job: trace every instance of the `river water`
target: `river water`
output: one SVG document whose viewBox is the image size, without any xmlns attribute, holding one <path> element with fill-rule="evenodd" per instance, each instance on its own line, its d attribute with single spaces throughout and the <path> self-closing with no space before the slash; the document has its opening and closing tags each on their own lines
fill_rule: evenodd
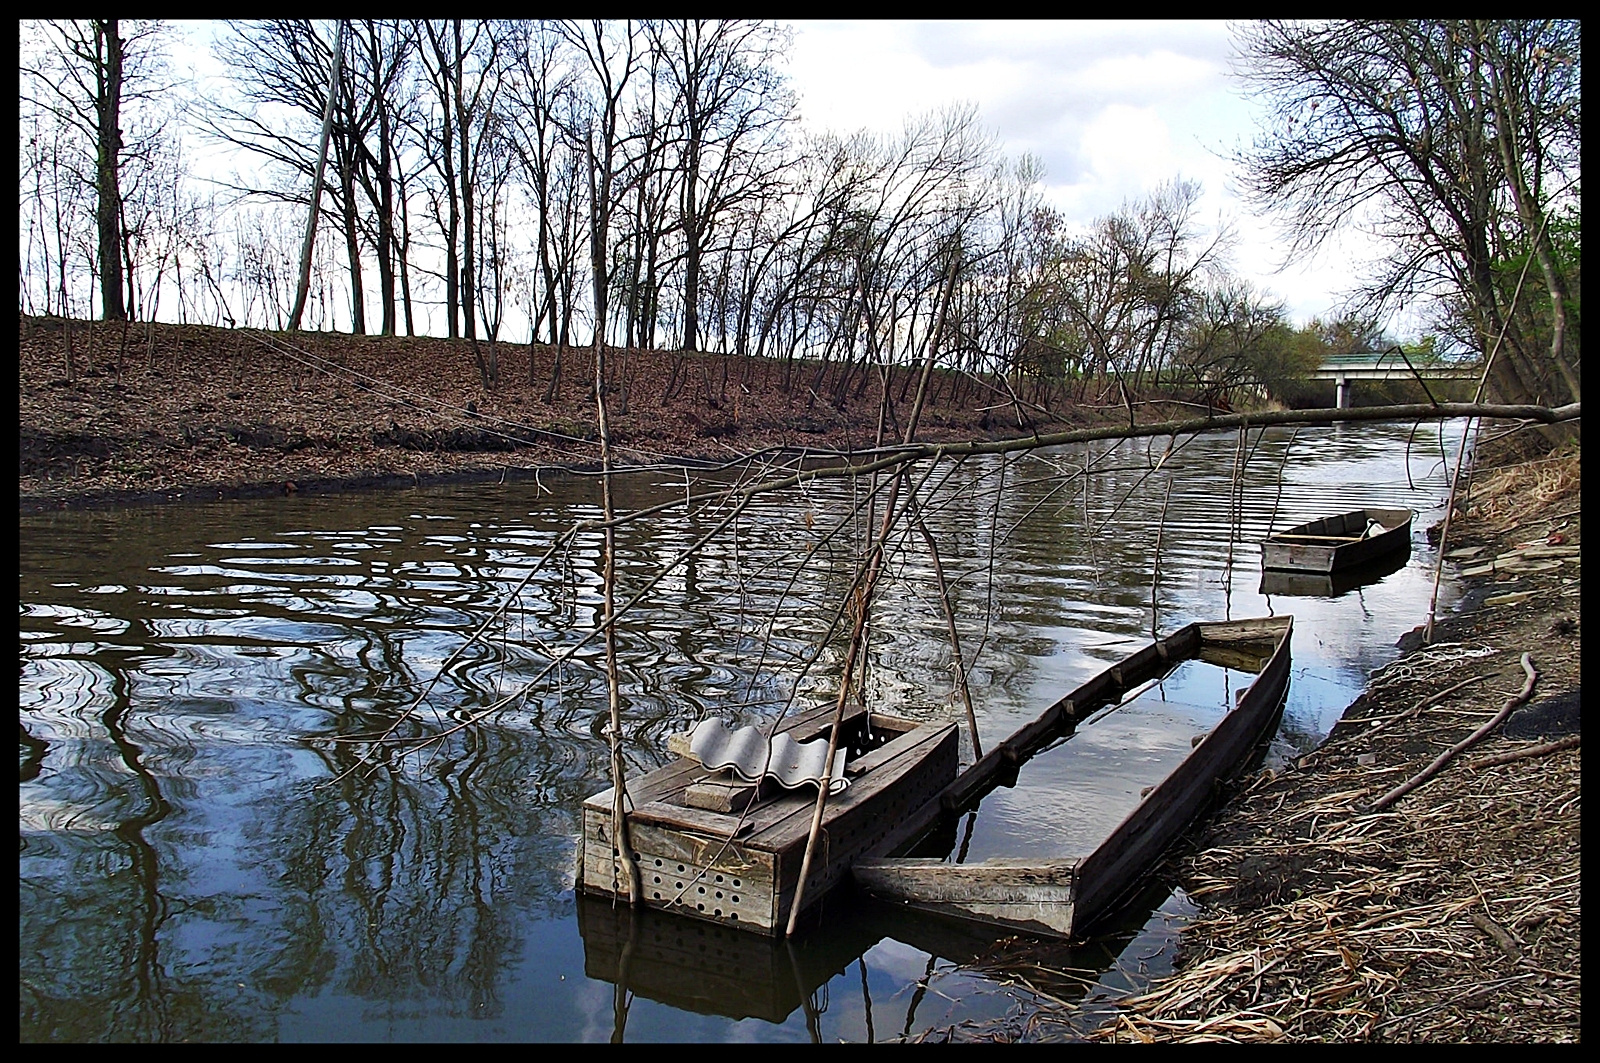
<svg viewBox="0 0 1600 1063">
<path fill-rule="evenodd" d="M 19 984 L 22 1041 L 882 1041 L 1028 1012 L 1032 1002 L 988 937 L 866 903 L 833 903 L 819 928 L 786 944 L 650 913 L 631 919 L 571 890 L 579 805 L 608 784 L 603 644 L 585 639 L 600 613 L 599 536 L 538 561 L 572 521 L 600 513 L 595 480 L 550 474 L 535 482 L 50 514 L 20 518 Z M 1294 614 L 1293 677 L 1269 763 L 1313 748 L 1428 609 L 1435 555 L 1423 532 L 1440 519 L 1461 423 L 1230 431 L 1180 439 L 1080 445 L 936 469 L 918 496 L 950 587 L 982 741 L 992 745 L 1105 665 L 1192 620 Z M 618 597 L 625 601 L 693 545 L 692 557 L 653 586 L 617 630 L 626 754 L 634 771 L 664 763 L 667 737 L 712 714 L 742 724 L 831 698 L 843 664 L 839 635 L 820 648 L 873 522 L 866 483 L 820 482 L 762 498 L 720 529 L 725 512 L 674 510 L 619 530 Z M 875 709 L 923 719 L 964 719 L 930 553 L 915 534 L 892 549 L 873 617 L 864 693 Z M 1129 784 L 1092 752 L 1086 727 L 1074 775 L 1042 756 L 959 825 L 970 858 L 1060 851 Z M 1263 586 L 1258 543 L 1269 530 L 1365 504 L 1415 508 L 1413 549 L 1402 567 L 1357 588 Z M 1034 976 L 1041 990 L 1093 1010 L 1167 966 L 1190 905 L 1158 881 L 1094 942 L 1036 952 L 1056 974 Z M 682 470 L 628 473 L 615 488 L 620 511 L 684 497 Z M 1221 707 L 1244 676 L 1220 670 L 1170 676 L 1172 700 Z M 1457 600 L 1447 568 L 1439 609 Z"/>
</svg>

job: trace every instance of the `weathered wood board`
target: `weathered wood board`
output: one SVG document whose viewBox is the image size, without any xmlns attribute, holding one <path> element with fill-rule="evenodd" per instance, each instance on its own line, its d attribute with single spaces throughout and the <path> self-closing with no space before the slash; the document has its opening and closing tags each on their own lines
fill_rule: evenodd
<svg viewBox="0 0 1600 1063">
<path fill-rule="evenodd" d="M 858 860 L 851 871 L 857 883 L 880 896 L 896 898 L 909 906 L 936 914 L 976 920 L 1044 936 L 1069 937 L 1073 930 L 1073 908 L 1078 858 L 1048 860 L 1026 859 L 986 861 L 977 865 L 952 864 L 936 859 Z"/>
<path fill-rule="evenodd" d="M 774 935 L 787 923 L 817 798 L 815 787 L 765 793 L 754 803 L 724 811 L 702 807 L 707 801 L 690 802 L 690 789 L 717 785 L 723 776 L 684 757 L 628 783 L 628 838 L 641 874 L 642 899 L 646 905 Z M 847 876 L 851 860 L 870 847 L 903 843 L 906 824 L 956 776 L 960 743 L 955 723 L 923 723 L 857 710 L 846 716 L 846 746 L 858 754 L 846 763 L 847 788 L 827 800 L 820 843 L 805 892 L 808 909 Z M 584 801 L 578 889 L 599 894 L 627 893 L 612 842 L 612 789 Z M 799 740 L 809 740 L 831 724 L 831 711 L 825 710 L 792 720 L 786 729 Z"/>
</svg>

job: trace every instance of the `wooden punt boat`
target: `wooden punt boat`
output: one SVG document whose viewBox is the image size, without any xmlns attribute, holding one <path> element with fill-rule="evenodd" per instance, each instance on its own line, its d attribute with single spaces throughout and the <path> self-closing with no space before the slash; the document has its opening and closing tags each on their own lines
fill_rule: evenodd
<svg viewBox="0 0 1600 1063">
<path fill-rule="evenodd" d="M 1352 591 L 1378 582 L 1404 567 L 1409 559 L 1409 542 L 1406 547 L 1364 564 L 1325 573 L 1270 569 L 1263 569 L 1259 591 L 1262 595 L 1301 596 L 1336 598 Z"/>
<path fill-rule="evenodd" d="M 1267 537 L 1261 544 L 1263 570 L 1295 571 L 1328 574 L 1365 565 L 1393 553 L 1409 550 L 1413 511 L 1407 509 L 1363 508 L 1304 523 Z"/>
<path fill-rule="evenodd" d="M 711 771 L 692 756 L 681 755 L 665 766 L 624 782 L 630 806 L 626 814 L 627 837 L 640 873 L 643 905 L 773 936 L 783 934 L 795 896 L 817 796 L 815 784 L 788 790 L 769 781 L 748 785 L 727 771 Z M 894 849 L 912 839 L 919 809 L 937 805 L 938 796 L 957 776 L 959 749 L 957 725 L 951 722 L 923 723 L 874 712 L 855 704 L 846 710 L 838 748 L 846 750 L 845 789 L 828 797 L 819 841 L 804 893 L 806 916 L 833 887 L 846 880 L 851 862 L 866 851 Z M 628 889 L 612 841 L 612 788 L 585 800 L 576 885 L 580 892 L 625 897 Z M 828 739 L 835 711 L 831 704 L 784 721 L 778 731 L 801 743 Z"/>
<path fill-rule="evenodd" d="M 1090 851 L 960 864 L 937 858 L 900 857 L 883 847 L 853 862 L 852 879 L 872 895 L 930 912 L 1060 939 L 1077 937 L 1117 908 L 1182 831 L 1211 801 L 1218 783 L 1237 771 L 1269 735 L 1280 714 L 1289 679 L 1292 616 L 1225 622 L 1191 624 L 1141 650 L 1078 687 L 962 773 L 925 815 L 960 813 L 1005 779 L 1009 772 L 1103 706 L 1120 703 L 1123 709 L 1154 691 L 1123 701 L 1125 694 L 1164 675 L 1181 660 L 1198 658 L 1256 673 L 1228 710 Z"/>
</svg>

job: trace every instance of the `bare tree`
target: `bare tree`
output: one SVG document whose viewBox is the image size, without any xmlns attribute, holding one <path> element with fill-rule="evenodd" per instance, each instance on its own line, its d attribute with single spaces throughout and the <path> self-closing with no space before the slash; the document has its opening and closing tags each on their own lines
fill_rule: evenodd
<svg viewBox="0 0 1600 1063">
<path fill-rule="evenodd" d="M 443 223 L 446 248 L 446 309 L 449 337 L 456 338 L 462 329 L 468 339 L 476 337 L 476 181 L 501 82 L 501 55 L 505 29 L 491 22 L 450 19 L 422 21 L 423 62 L 439 111 L 437 121 L 430 124 L 434 139 L 428 150 L 445 185 L 447 213 Z"/>
<path fill-rule="evenodd" d="M 518 22 L 508 42 L 510 54 L 506 102 L 519 118 L 507 124 L 510 144 L 522 166 L 537 220 L 535 240 L 539 274 L 543 282 L 542 296 L 535 302 L 530 321 L 530 343 L 535 342 L 545 322 L 549 343 L 566 343 L 566 335 L 558 333 L 559 303 L 562 287 L 557 278 L 558 236 L 556 186 L 560 154 L 565 148 L 554 118 L 573 89 L 574 72 L 561 60 L 561 37 L 537 21 Z"/>
<path fill-rule="evenodd" d="M 367 247 L 376 247 L 384 330 L 392 332 L 396 322 L 393 263 L 399 261 L 409 323 L 410 299 L 405 257 L 406 177 L 400 155 L 400 136 L 409 99 L 402 79 L 415 45 L 407 27 L 394 23 L 348 26 L 341 20 L 331 41 L 309 19 L 229 23 L 231 33 L 217 41 L 214 52 L 228 66 L 241 102 L 210 100 L 203 109 L 199 123 L 209 136 L 271 162 L 270 179 L 236 178 L 237 187 L 248 196 L 309 205 L 305 190 L 312 186 L 329 194 L 340 222 L 348 271 L 351 325 L 357 333 L 366 332 L 364 265 Z M 327 157 L 332 157 L 333 179 L 323 182 L 317 176 Z M 326 156 L 320 131 L 326 128 Z"/>
<path fill-rule="evenodd" d="M 21 188 L 26 219 L 22 224 L 25 237 L 21 264 L 21 301 L 25 311 L 72 316 L 76 303 L 72 290 L 77 272 L 72 266 L 81 226 L 94 227 L 94 191 L 92 175 L 76 164 L 70 144 L 70 133 L 62 128 L 61 120 L 48 112 L 33 112 L 23 126 Z M 87 263 L 92 276 L 93 259 Z"/>
<path fill-rule="evenodd" d="M 321 134 L 309 199 L 295 304 L 290 317 L 290 330 L 299 329 L 309 290 L 312 255 L 323 190 L 323 179 L 336 102 L 340 94 L 339 78 L 342 58 L 345 23 L 340 20 L 332 49 L 332 62 L 326 91 Z M 353 324 L 357 332 L 362 331 L 359 260 L 352 246 L 352 266 Z M 345 202 L 347 220 L 351 204 L 347 196 Z"/>
<path fill-rule="evenodd" d="M 22 26 L 27 50 L 21 62 L 24 104 L 53 114 L 77 138 L 92 165 L 101 316 L 109 321 L 126 319 L 127 308 L 121 179 L 130 154 L 143 150 L 143 142 L 129 143 L 124 136 L 125 108 L 137 101 L 149 101 L 158 88 L 154 80 L 162 62 L 159 44 L 162 27 L 158 22 L 90 19 L 26 22 Z"/>
<path fill-rule="evenodd" d="M 1357 293 L 1362 308 L 1374 311 L 1427 296 L 1461 308 L 1483 352 L 1499 348 L 1490 382 L 1506 402 L 1577 400 L 1577 351 L 1569 349 L 1562 308 L 1550 345 L 1537 351 L 1504 279 L 1503 264 L 1531 252 L 1556 264 L 1540 233 L 1553 208 L 1576 199 L 1581 98 L 1579 25 L 1576 21 L 1342 20 L 1316 23 L 1260 22 L 1239 28 L 1244 83 L 1269 104 L 1269 124 L 1250 149 L 1239 154 L 1256 201 L 1285 211 L 1294 240 L 1289 254 L 1302 255 L 1342 228 L 1365 224 L 1391 248 L 1373 279 Z M 1549 294 L 1560 301 L 1564 280 L 1551 268 Z"/>
<path fill-rule="evenodd" d="M 397 185 L 402 187 L 398 198 L 404 198 L 400 139 L 406 113 L 415 99 L 409 76 L 418 45 L 414 24 L 399 20 L 369 20 L 352 21 L 348 89 L 352 131 L 362 131 L 363 135 L 351 138 L 353 176 L 359 181 L 371 207 L 371 236 L 378 267 L 381 316 L 380 334 L 393 336 L 397 327 L 396 284 L 396 258 L 404 270 L 406 261 L 398 246 L 397 223 L 402 204 L 397 201 Z M 365 133 L 376 132 L 376 143 L 369 147 Z"/>
<path fill-rule="evenodd" d="M 774 24 L 750 21 L 681 19 L 650 24 L 652 46 L 665 60 L 658 68 L 671 103 L 677 129 L 680 230 L 683 241 L 683 349 L 700 347 L 699 304 L 702 258 L 719 219 L 731 206 L 759 194 L 778 158 L 773 150 L 795 105 L 773 63 L 786 43 L 786 32 Z"/>
</svg>

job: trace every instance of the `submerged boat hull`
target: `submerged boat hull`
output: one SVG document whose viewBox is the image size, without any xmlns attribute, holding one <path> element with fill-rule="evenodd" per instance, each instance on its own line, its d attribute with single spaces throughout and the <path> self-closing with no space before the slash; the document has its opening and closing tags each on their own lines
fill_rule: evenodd
<svg viewBox="0 0 1600 1063">
<path fill-rule="evenodd" d="M 982 922 L 1041 936 L 1067 939 L 1079 936 L 1110 913 L 1211 800 L 1217 784 L 1238 770 L 1269 735 L 1283 704 L 1289 678 L 1292 616 L 1209 624 L 1192 624 L 1094 677 L 972 767 L 952 784 L 941 803 L 946 814 L 970 805 L 999 779 L 1002 765 L 1018 763 L 1101 705 L 1117 702 L 1123 692 L 1159 676 L 1178 661 L 1192 657 L 1216 657 L 1257 674 L 1232 707 L 1183 759 L 1141 798 L 1137 806 L 1088 853 L 954 865 L 941 860 L 894 857 L 880 851 L 855 862 L 851 875 L 868 893 L 932 913 Z"/>
<path fill-rule="evenodd" d="M 1301 572 L 1328 575 L 1368 565 L 1394 554 L 1409 550 L 1413 512 L 1407 509 L 1366 508 L 1347 512 L 1305 523 L 1268 537 L 1261 543 L 1263 570 Z M 1383 530 L 1372 534 L 1365 534 L 1374 523 Z"/>
</svg>

